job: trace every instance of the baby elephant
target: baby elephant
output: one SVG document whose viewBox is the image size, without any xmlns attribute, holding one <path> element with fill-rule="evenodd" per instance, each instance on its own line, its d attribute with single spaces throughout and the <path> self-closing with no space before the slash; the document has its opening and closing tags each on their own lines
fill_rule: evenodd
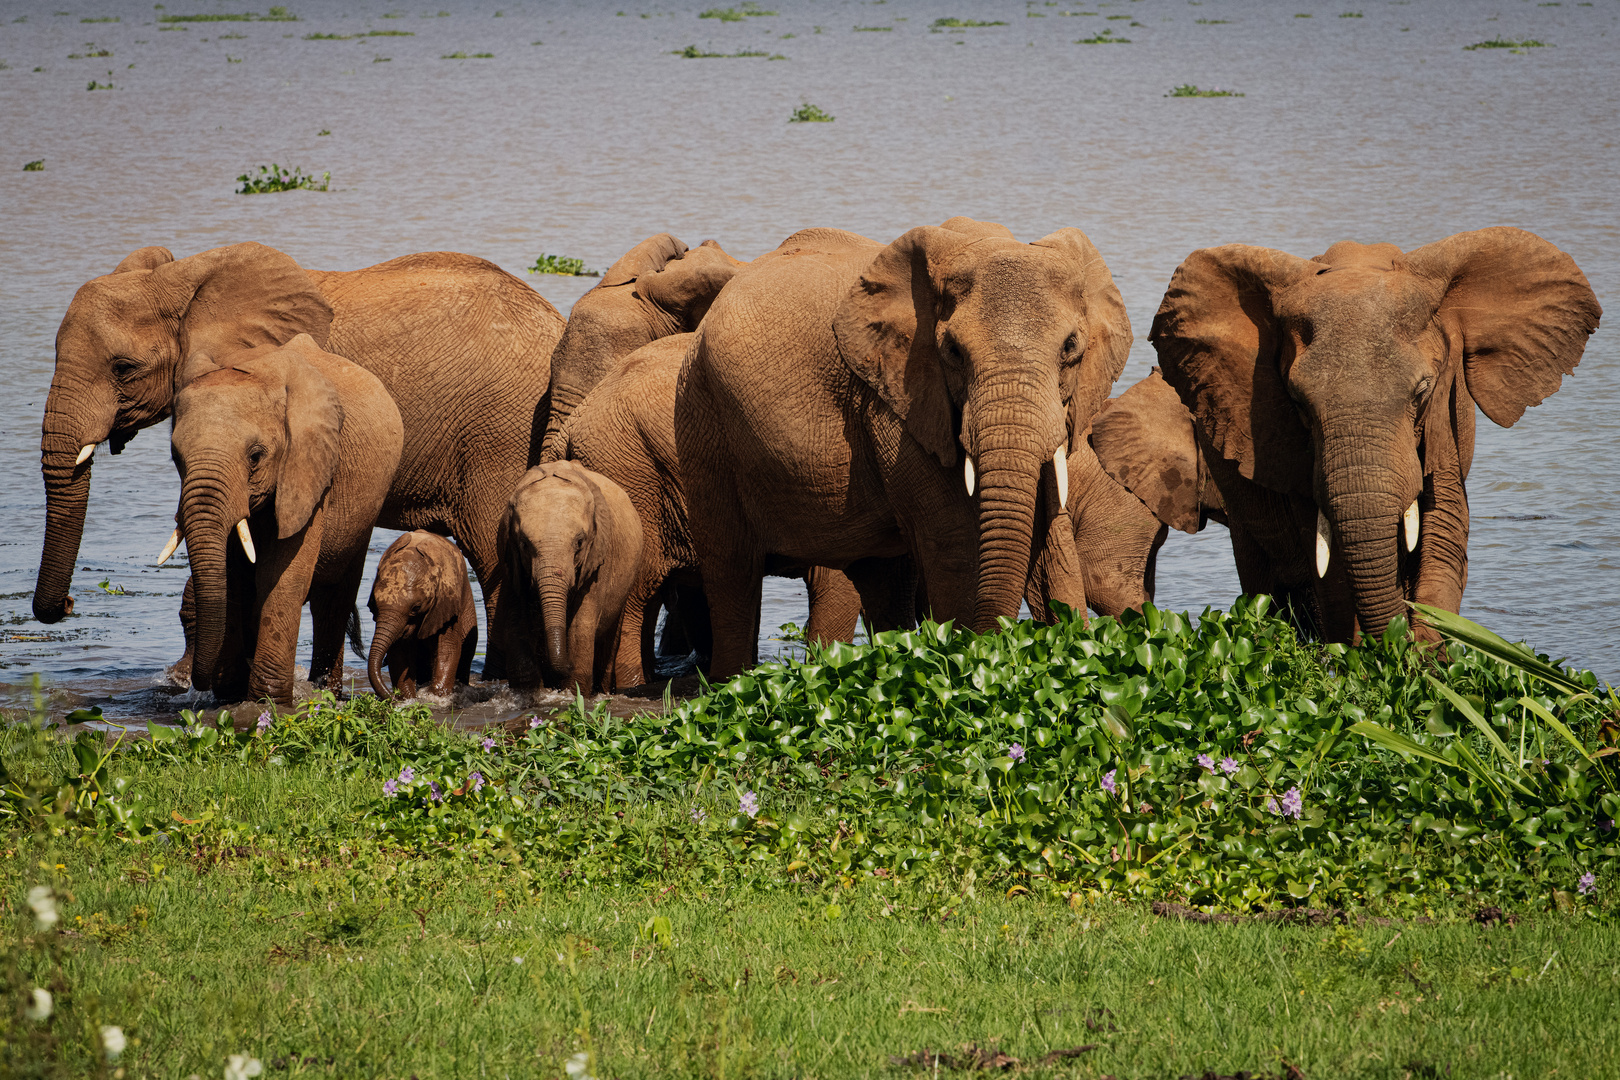
<svg viewBox="0 0 1620 1080">
<path fill-rule="evenodd" d="M 400 536 L 381 556 L 368 605 L 377 624 L 369 653 L 368 672 L 372 688 L 379 697 L 389 697 L 380 671 L 385 660 L 395 692 L 404 697 L 414 696 L 420 688 L 438 696 L 449 696 L 457 683 L 467 684 L 478 637 L 475 603 L 465 563 L 460 550 L 445 537 L 418 529 Z"/>
<path fill-rule="evenodd" d="M 626 597 L 637 578 L 643 541 L 640 522 L 627 494 L 614 482 L 571 461 L 559 461 L 531 468 L 519 481 L 498 530 L 497 543 L 510 592 L 499 609 L 500 629 L 493 637 L 507 647 L 509 680 L 516 690 L 531 690 L 541 683 L 588 693 L 614 689 L 613 658 Z"/>
</svg>

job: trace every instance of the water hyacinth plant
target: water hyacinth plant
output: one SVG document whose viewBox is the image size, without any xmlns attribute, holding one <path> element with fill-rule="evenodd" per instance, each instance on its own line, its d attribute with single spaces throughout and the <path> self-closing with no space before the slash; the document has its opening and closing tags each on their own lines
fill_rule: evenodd
<svg viewBox="0 0 1620 1080">
<path fill-rule="evenodd" d="M 601 276 L 600 271 L 586 269 L 582 259 L 546 254 L 542 254 L 528 270 L 529 274 L 549 274 L 565 276 Z"/>
<path fill-rule="evenodd" d="M 813 122 L 817 123 L 830 122 L 836 120 L 834 116 L 825 112 L 817 105 L 805 101 L 791 114 L 788 122 L 793 123 Z"/>
<path fill-rule="evenodd" d="M 1243 93 L 1221 88 L 1210 88 L 1204 89 L 1192 84 L 1181 84 L 1163 96 L 1179 98 L 1204 98 L 1245 97 Z"/>
<path fill-rule="evenodd" d="M 1081 44 L 1130 43 L 1131 39 L 1114 36 L 1111 30 L 1105 29 L 1100 32 L 1089 37 L 1078 39 L 1074 43 Z"/>
<path fill-rule="evenodd" d="M 256 174 L 242 174 L 236 178 L 241 186 L 237 190 L 238 194 L 274 193 L 297 190 L 329 191 L 330 172 L 324 172 L 320 178 L 304 173 L 300 166 L 289 171 L 276 164 L 260 166 Z"/>
<path fill-rule="evenodd" d="M 29 171 L 33 172 L 44 171 L 44 159 L 38 159 L 25 163 L 22 171 Z"/>
</svg>

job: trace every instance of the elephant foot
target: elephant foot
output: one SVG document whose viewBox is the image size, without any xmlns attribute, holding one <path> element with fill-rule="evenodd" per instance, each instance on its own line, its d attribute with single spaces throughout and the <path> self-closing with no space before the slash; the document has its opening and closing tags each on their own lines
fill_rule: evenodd
<svg viewBox="0 0 1620 1080">
<path fill-rule="evenodd" d="M 173 664 L 165 668 L 165 675 L 174 685 L 189 689 L 192 685 L 192 652 L 188 649 L 184 655 Z"/>
</svg>

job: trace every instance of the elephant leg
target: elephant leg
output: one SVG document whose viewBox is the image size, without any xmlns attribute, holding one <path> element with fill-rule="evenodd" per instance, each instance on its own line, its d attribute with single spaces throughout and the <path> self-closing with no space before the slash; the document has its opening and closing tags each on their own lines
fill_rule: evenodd
<svg viewBox="0 0 1620 1080">
<path fill-rule="evenodd" d="M 340 694 L 343 688 L 344 642 L 350 614 L 354 609 L 364 569 L 366 546 L 362 546 L 335 582 L 322 581 L 310 591 L 309 602 L 312 620 L 313 642 L 310 681 Z M 366 544 L 369 545 L 369 529 L 366 534 Z"/>
<path fill-rule="evenodd" d="M 658 656 L 687 656 L 693 651 L 686 635 L 681 608 L 681 596 L 677 593 L 662 605 L 666 615 L 656 651 Z"/>
<path fill-rule="evenodd" d="M 829 645 L 835 641 L 852 642 L 862 606 L 862 597 L 853 581 L 845 572 L 821 566 L 811 566 L 806 569 L 804 578 L 809 598 L 809 614 L 804 631 L 806 643 Z"/>
<path fill-rule="evenodd" d="M 594 596 L 588 593 L 581 600 L 570 620 L 567 629 L 569 655 L 572 671 L 566 673 L 565 689 L 574 689 L 577 693 L 588 696 L 595 692 L 595 672 L 596 668 L 595 649 L 600 616 L 600 605 Z"/>
<path fill-rule="evenodd" d="M 693 652 L 704 658 L 711 657 L 713 652 L 713 637 L 710 611 L 707 598 L 700 584 L 676 585 L 676 611 L 680 620 L 681 630 L 689 647 L 688 653 Z"/>
<path fill-rule="evenodd" d="M 739 545 L 727 545 L 727 550 L 711 558 L 705 553 L 702 559 L 704 593 L 708 597 L 714 642 L 710 668 L 710 678 L 716 680 L 728 679 L 758 662 L 758 633 L 765 559 L 762 554 L 741 550 Z"/>
<path fill-rule="evenodd" d="M 488 516 L 488 528 L 472 528 L 455 531 L 455 536 L 477 579 L 485 608 L 485 626 L 493 627 L 506 625 L 498 620 L 503 570 L 497 554 L 496 529 L 504 507 L 504 495 L 502 505 Z M 486 654 L 482 677 L 484 681 L 508 679 L 506 653 L 501 636 L 492 632 L 486 646 Z"/>
<path fill-rule="evenodd" d="M 254 622 L 258 630 L 248 688 L 255 699 L 267 698 L 286 708 L 294 704 L 294 669 L 301 611 L 310 591 L 324 527 L 324 508 L 319 506 L 303 529 L 285 540 L 273 540 L 273 525 L 267 522 L 261 531 L 262 541 L 255 570 L 257 598 Z M 355 598 L 351 591 L 339 607 L 328 647 L 340 653 L 349 610 Z"/>
<path fill-rule="evenodd" d="M 415 696 L 417 687 L 415 653 L 415 641 L 410 639 L 404 639 L 394 644 L 385 655 L 385 660 L 396 697 L 407 698 Z"/>
<path fill-rule="evenodd" d="M 857 592 L 869 634 L 899 629 L 913 629 L 916 623 L 917 570 L 910 556 L 857 560 L 844 571 Z"/>
<path fill-rule="evenodd" d="M 475 655 L 479 631 L 474 624 L 461 639 L 459 647 L 459 653 L 455 673 L 455 681 L 465 685 L 470 684 L 471 676 L 471 665 Z"/>
<path fill-rule="evenodd" d="M 457 670 L 461 653 L 459 635 L 451 631 L 446 631 L 435 636 L 432 640 L 421 642 L 419 657 L 428 669 L 426 674 L 427 690 L 436 696 L 447 697 L 454 692 Z"/>
<path fill-rule="evenodd" d="M 195 648 L 196 626 L 196 609 L 194 585 L 189 574 L 183 590 L 182 601 L 179 613 L 185 644 L 183 655 L 172 665 L 168 668 L 166 673 L 171 680 L 178 685 L 187 686 L 191 685 L 191 673 Z"/>
</svg>

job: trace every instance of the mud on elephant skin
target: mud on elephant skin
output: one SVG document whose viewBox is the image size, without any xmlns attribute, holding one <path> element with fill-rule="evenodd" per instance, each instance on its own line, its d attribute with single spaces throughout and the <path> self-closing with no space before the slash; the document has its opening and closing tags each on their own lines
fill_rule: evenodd
<svg viewBox="0 0 1620 1080">
<path fill-rule="evenodd" d="M 725 253 L 713 239 L 691 249 L 669 233 L 660 233 L 637 244 L 606 271 L 598 283 L 575 303 L 551 360 L 550 412 L 540 460 L 545 463 L 565 457 L 564 424 L 585 397 L 631 353 L 655 340 L 694 330 L 721 289 L 743 264 Z"/>
<path fill-rule="evenodd" d="M 468 684 L 478 637 L 476 609 L 464 558 L 450 539 L 420 529 L 399 536 L 380 558 L 368 604 L 376 625 L 368 657 L 368 678 L 378 697 L 413 697 L 420 691 L 447 698 L 458 684 Z M 388 667 L 392 690 L 383 683 L 383 663 Z"/>
<path fill-rule="evenodd" d="M 1031 244 L 1018 243 L 1003 227 L 956 217 L 939 227 L 916 228 L 886 246 L 840 230 L 806 229 L 737 273 L 707 314 L 681 379 L 676 438 L 715 634 L 714 676 L 726 677 L 752 662 L 765 560 L 770 553 L 805 564 L 852 569 L 866 559 L 913 558 L 935 615 L 987 631 L 999 617 L 1016 617 L 1022 600 L 1044 616 L 1048 598 L 1082 607 L 1085 595 L 1066 511 L 1067 457 L 1122 368 L 1132 338 L 1123 304 L 1099 253 L 1079 229 L 1063 229 Z"/>
<path fill-rule="evenodd" d="M 1458 234 L 1405 253 L 1392 244 L 1338 243 L 1313 261 L 1266 248 L 1232 245 L 1195 251 L 1176 269 L 1150 332 L 1166 377 L 1196 418 L 1202 448 L 1228 511 L 1235 557 L 1245 592 L 1273 594 L 1311 631 L 1332 642 L 1379 633 L 1414 600 L 1457 612 L 1466 582 L 1469 519 L 1465 485 L 1475 447 L 1475 404 L 1504 428 L 1559 388 L 1563 376 L 1572 374 L 1602 311 L 1575 261 L 1548 241 L 1517 228 L 1496 227 Z"/>
<path fill-rule="evenodd" d="M 635 510 L 625 492 L 609 479 L 570 460 L 538 465 L 525 473 L 512 494 L 498 534 L 502 557 L 513 587 L 492 636 L 503 638 L 509 650 L 509 681 L 516 690 L 529 691 L 541 685 L 590 693 L 615 689 L 613 658 L 626 598 L 637 578 L 642 549 L 642 530 Z"/>
<path fill-rule="evenodd" d="M 53 623 L 72 610 L 68 592 L 82 534 L 96 445 L 108 440 L 115 455 L 139 431 L 170 416 L 181 361 L 198 351 L 219 357 L 243 348 L 286 343 L 299 333 L 376 375 L 393 398 L 410 434 L 378 523 L 392 529 L 424 528 L 454 534 L 480 577 L 486 608 L 498 603 L 500 574 L 494 536 L 507 493 L 539 452 L 551 352 L 563 330 L 563 318 L 532 288 L 483 259 L 444 251 L 410 255 L 364 269 L 336 272 L 305 270 L 286 254 L 261 244 L 242 242 L 176 260 L 165 247 L 143 248 L 77 290 L 58 331 L 55 370 L 42 424 L 42 470 L 47 496 L 46 530 L 33 603 L 37 618 Z M 492 651 L 485 668 L 493 678 L 499 670 L 499 656 Z"/>
<path fill-rule="evenodd" d="M 185 363 L 175 400 L 171 450 L 182 483 L 175 531 L 164 558 L 183 540 L 191 567 L 196 621 L 191 683 L 223 700 L 268 698 L 281 705 L 292 705 L 300 614 L 306 600 L 311 604 L 314 638 L 311 680 L 333 687 L 341 686 L 343 636 L 358 592 L 371 532 L 402 454 L 403 425 L 394 402 L 374 375 L 323 349 L 302 333 L 283 346 L 265 345 L 212 357 L 198 351 Z"/>
</svg>

